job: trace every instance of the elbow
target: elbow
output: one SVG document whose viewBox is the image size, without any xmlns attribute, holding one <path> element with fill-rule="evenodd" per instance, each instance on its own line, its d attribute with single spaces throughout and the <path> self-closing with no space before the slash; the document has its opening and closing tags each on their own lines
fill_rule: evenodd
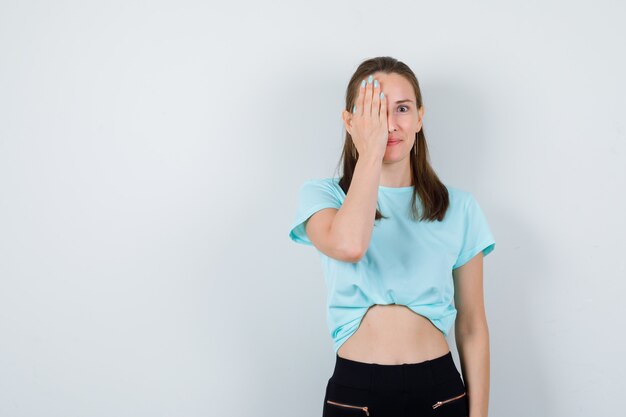
<svg viewBox="0 0 626 417">
<path fill-rule="evenodd" d="M 485 317 L 480 318 L 476 318 L 472 320 L 465 320 L 457 318 L 455 325 L 455 333 L 460 339 L 467 336 L 472 336 L 479 335 L 488 337 L 489 333 L 488 325 Z"/>
<path fill-rule="evenodd" d="M 340 259 L 346 262 L 355 263 L 359 262 L 361 260 L 365 253 L 360 246 L 345 241 L 341 243 L 343 244 L 338 245 L 339 250 L 338 251 Z"/>
<path fill-rule="evenodd" d="M 359 251 L 355 251 L 351 252 L 346 255 L 346 259 L 351 263 L 356 263 L 360 261 L 364 255 L 363 252 Z"/>
<path fill-rule="evenodd" d="M 349 261 L 347 262 L 355 263 L 359 262 L 364 256 L 365 254 L 365 250 L 363 250 L 360 246 L 352 245 L 347 248 L 345 252 L 345 258 Z"/>
<path fill-rule="evenodd" d="M 334 254 L 333 258 L 346 262 L 353 263 L 359 262 L 364 256 L 367 249 L 360 240 L 356 240 L 351 236 L 344 232 L 339 232 L 332 230 L 330 235 L 331 237 L 330 241 L 332 249 L 328 250 Z"/>
</svg>

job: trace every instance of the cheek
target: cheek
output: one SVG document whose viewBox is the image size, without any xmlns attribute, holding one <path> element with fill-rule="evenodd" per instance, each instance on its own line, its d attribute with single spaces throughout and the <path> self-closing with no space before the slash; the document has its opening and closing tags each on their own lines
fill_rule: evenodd
<svg viewBox="0 0 626 417">
<path fill-rule="evenodd" d="M 399 116 L 395 117 L 395 122 L 402 127 L 407 130 L 412 129 L 418 125 L 419 124 L 419 120 L 412 115 L 397 115 Z"/>
</svg>

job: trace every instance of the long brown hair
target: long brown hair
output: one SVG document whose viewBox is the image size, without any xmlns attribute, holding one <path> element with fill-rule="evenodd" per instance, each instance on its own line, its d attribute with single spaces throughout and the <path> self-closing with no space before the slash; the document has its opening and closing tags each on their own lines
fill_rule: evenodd
<svg viewBox="0 0 626 417">
<path fill-rule="evenodd" d="M 420 131 L 416 133 L 416 139 L 410 155 L 410 165 L 413 189 L 412 202 L 412 215 L 414 220 L 442 221 L 449 205 L 449 197 L 447 189 L 437 176 L 430 164 L 423 124 Z M 346 92 L 346 110 L 350 112 L 355 103 L 359 86 L 361 80 L 376 72 L 391 73 L 396 73 L 402 76 L 410 82 L 415 92 L 417 109 L 422 108 L 422 100 L 421 93 L 417 79 L 412 70 L 403 62 L 388 56 L 366 59 L 358 67 L 350 79 Z M 350 134 L 346 131 L 343 149 L 338 166 L 343 164 L 343 174 L 338 183 L 346 194 L 348 192 L 358 157 L 358 152 L 353 142 Z M 416 204 L 418 194 L 422 204 L 423 213 L 419 215 Z M 385 217 L 377 208 L 375 215 L 375 221 Z"/>
</svg>

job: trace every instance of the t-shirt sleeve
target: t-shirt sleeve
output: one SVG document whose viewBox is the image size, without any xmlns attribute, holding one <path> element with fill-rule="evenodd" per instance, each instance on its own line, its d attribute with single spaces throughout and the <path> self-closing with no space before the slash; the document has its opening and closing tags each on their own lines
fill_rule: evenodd
<svg viewBox="0 0 626 417">
<path fill-rule="evenodd" d="M 342 203 L 338 195 L 337 191 L 328 181 L 320 180 L 308 180 L 300 187 L 298 195 L 298 204 L 295 217 L 290 229 L 289 236 L 294 242 L 309 245 L 313 245 L 306 233 L 305 224 L 309 217 L 318 211 L 325 208 L 340 208 Z"/>
<path fill-rule="evenodd" d="M 464 226 L 464 233 L 462 246 L 453 269 L 455 269 L 463 265 L 480 252 L 482 252 L 484 257 L 493 251 L 495 247 L 495 240 L 489 226 L 485 216 L 480 206 L 472 194 L 469 194 L 467 203 L 465 207 Z"/>
</svg>

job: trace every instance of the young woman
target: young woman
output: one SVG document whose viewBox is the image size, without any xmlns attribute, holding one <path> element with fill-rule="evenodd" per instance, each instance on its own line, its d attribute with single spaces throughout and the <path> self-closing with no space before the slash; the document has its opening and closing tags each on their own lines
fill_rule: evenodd
<svg viewBox="0 0 626 417">
<path fill-rule="evenodd" d="M 334 371 L 327 384 L 322 417 L 343 416 L 400 417 L 433 415 L 487 417 L 489 385 L 489 336 L 483 301 L 483 257 L 495 249 L 495 241 L 481 208 L 471 193 L 442 183 L 430 165 L 423 125 L 424 108 L 417 79 L 409 66 L 389 56 L 365 60 L 356 70 L 347 87 L 346 108 L 342 115 L 346 130 L 343 152 L 343 175 L 339 178 L 312 179 L 305 182 L 299 190 L 299 205 L 289 235 L 293 241 L 314 246 L 321 256 L 327 288 L 327 320 L 336 355 Z M 455 365 L 446 338 L 453 323 L 463 378 Z"/>
</svg>

